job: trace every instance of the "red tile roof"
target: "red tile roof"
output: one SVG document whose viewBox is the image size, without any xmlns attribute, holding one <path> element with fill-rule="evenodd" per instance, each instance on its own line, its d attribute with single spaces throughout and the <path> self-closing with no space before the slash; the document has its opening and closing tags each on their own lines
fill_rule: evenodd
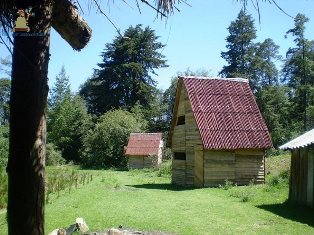
<svg viewBox="0 0 314 235">
<path fill-rule="evenodd" d="M 159 148 L 160 146 L 160 142 L 162 139 L 162 133 L 131 133 L 129 138 L 128 145 L 127 144 L 125 155 L 130 156 L 135 156 L 133 155 L 139 156 L 154 155 L 158 155 Z"/>
<path fill-rule="evenodd" d="M 272 147 L 271 138 L 266 125 L 260 112 L 252 92 L 246 79 L 204 79 L 192 77 L 185 77 L 180 79 L 182 79 L 188 95 L 200 134 L 203 145 L 205 149 L 231 149 L 258 148 L 262 149 Z"/>
</svg>

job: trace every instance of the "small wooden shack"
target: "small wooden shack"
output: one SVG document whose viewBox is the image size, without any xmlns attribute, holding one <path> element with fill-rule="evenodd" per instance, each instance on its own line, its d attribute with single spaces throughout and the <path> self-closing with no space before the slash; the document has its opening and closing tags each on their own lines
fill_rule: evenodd
<svg viewBox="0 0 314 235">
<path fill-rule="evenodd" d="M 287 150 L 291 150 L 291 166 L 290 171 L 289 194 L 289 200 L 297 203 L 303 205 L 307 205 L 314 208 L 313 196 L 314 198 L 314 129 L 309 131 L 285 144 L 279 147 L 280 149 Z"/>
<path fill-rule="evenodd" d="M 128 142 L 128 144 L 125 150 L 125 154 L 128 159 L 128 165 L 129 169 L 136 169 L 147 168 L 158 167 L 162 160 L 162 147 L 163 149 L 162 133 L 131 133 Z"/>
<path fill-rule="evenodd" d="M 265 123 L 259 110 L 252 92 L 246 79 L 236 78 L 225 79 L 219 78 L 179 77 L 176 93 L 171 125 L 169 133 L 168 143 L 174 154 L 172 165 L 172 182 L 179 185 L 204 187 L 205 186 L 218 186 L 228 180 L 240 185 L 247 185 L 252 179 L 256 183 L 263 183 L 265 178 L 264 159 L 265 149 L 272 147 L 271 139 Z"/>
</svg>

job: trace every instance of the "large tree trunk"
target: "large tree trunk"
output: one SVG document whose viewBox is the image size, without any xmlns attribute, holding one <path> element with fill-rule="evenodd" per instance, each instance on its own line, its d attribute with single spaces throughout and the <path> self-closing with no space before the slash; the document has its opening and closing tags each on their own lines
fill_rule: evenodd
<svg viewBox="0 0 314 235">
<path fill-rule="evenodd" d="M 34 16 L 29 19 L 29 26 L 31 30 L 29 36 L 15 36 L 12 66 L 12 80 L 10 108 L 10 145 L 8 167 L 8 225 L 9 234 L 14 234 L 18 235 L 25 234 L 44 234 L 44 208 L 45 186 L 45 152 L 46 130 L 46 118 L 45 113 L 48 90 L 47 79 L 49 55 L 49 45 L 51 18 L 51 5 L 50 0 L 37 1 L 23 0 L 16 1 L 17 8 L 25 9 L 29 6 L 33 7 Z M 34 33 L 42 33 L 43 35 L 34 36 Z"/>
</svg>

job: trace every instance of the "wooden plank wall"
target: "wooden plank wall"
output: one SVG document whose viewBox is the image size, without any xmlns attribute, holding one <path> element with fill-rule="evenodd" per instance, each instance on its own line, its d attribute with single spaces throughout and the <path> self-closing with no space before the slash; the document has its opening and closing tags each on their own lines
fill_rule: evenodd
<svg viewBox="0 0 314 235">
<path fill-rule="evenodd" d="M 205 150 L 204 155 L 204 186 L 218 186 L 224 183 L 226 179 L 231 180 L 229 181 L 234 181 L 235 177 L 235 156 L 233 152 L 229 151 L 213 151 Z"/>
<path fill-rule="evenodd" d="M 183 83 L 180 93 L 180 97 L 178 105 L 177 116 L 173 118 L 177 118 L 179 116 L 185 116 L 185 124 L 183 125 L 175 126 L 172 137 L 172 150 L 175 152 L 186 152 L 185 173 L 184 180 L 180 179 L 177 179 L 177 177 L 182 177 L 182 161 L 180 164 L 180 170 L 177 170 L 175 165 L 172 166 L 173 172 L 172 177 L 172 181 L 175 183 L 180 181 L 182 185 L 191 186 L 195 186 L 195 158 L 196 160 L 195 152 L 195 148 L 202 148 L 202 144 L 200 136 L 192 110 L 191 104 L 188 98 L 187 92 Z M 204 161 L 199 152 L 198 157 L 199 161 Z"/>
<path fill-rule="evenodd" d="M 142 169 L 144 166 L 144 160 L 142 156 L 132 156 L 128 157 L 128 168 L 131 169 Z"/>
<path fill-rule="evenodd" d="M 194 185 L 197 187 L 203 187 L 204 185 L 204 158 L 203 149 L 196 149 L 194 150 L 195 154 L 195 168 Z"/>
<path fill-rule="evenodd" d="M 314 152 L 313 147 L 306 147 L 292 150 L 291 161 L 290 177 L 289 190 L 289 200 L 297 203 L 301 205 L 307 205 L 313 208 L 314 204 L 313 202 L 314 188 L 314 184 L 313 186 L 314 178 L 314 171 L 313 167 L 314 161 Z"/>
<path fill-rule="evenodd" d="M 247 150 L 225 151 L 214 151 L 206 150 L 204 153 L 204 186 L 218 186 L 225 183 L 225 179 L 231 181 L 239 185 L 248 185 L 253 178 L 255 183 L 264 183 L 264 152 L 261 150 Z"/>
<path fill-rule="evenodd" d="M 135 169 L 150 168 L 157 167 L 158 165 L 158 156 L 154 156 L 156 155 L 152 156 L 129 156 L 128 159 L 128 168 L 131 169 Z"/>
<path fill-rule="evenodd" d="M 184 160 L 177 160 L 173 159 L 172 164 L 172 183 L 180 185 L 185 185 L 186 179 L 186 161 Z M 185 125 L 178 125 L 180 126 L 175 125 L 174 127 L 171 144 L 172 142 L 172 148 L 173 152 L 184 152 L 186 151 L 185 146 Z M 178 108 L 176 112 L 177 116 L 173 117 L 177 121 L 178 116 L 181 116 L 185 114 L 184 102 L 185 96 L 184 89 L 181 89 L 179 97 L 180 97 L 177 105 Z"/>
<path fill-rule="evenodd" d="M 238 185 L 248 185 L 253 179 L 255 184 L 260 184 L 264 183 L 265 179 L 264 158 L 264 151 L 260 150 L 239 150 L 235 151 L 235 180 L 234 182 Z"/>
<path fill-rule="evenodd" d="M 154 168 L 158 166 L 158 156 L 156 155 L 152 155 L 154 156 L 145 156 L 144 159 L 144 168 Z"/>
<path fill-rule="evenodd" d="M 308 154 L 308 174 L 307 179 L 308 177 L 307 184 L 307 205 L 313 207 L 314 207 L 314 199 L 313 201 L 314 195 L 314 147 L 313 149 L 309 149 Z"/>
<path fill-rule="evenodd" d="M 186 181 L 186 177 L 185 179 L 186 173 L 186 165 L 185 160 L 177 160 L 173 159 L 172 162 L 172 183 L 179 185 L 185 185 Z"/>
</svg>

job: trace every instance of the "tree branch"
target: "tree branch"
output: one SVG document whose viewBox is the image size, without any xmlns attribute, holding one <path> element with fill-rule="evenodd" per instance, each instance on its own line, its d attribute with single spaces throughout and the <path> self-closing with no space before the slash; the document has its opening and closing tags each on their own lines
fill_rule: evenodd
<svg viewBox="0 0 314 235">
<path fill-rule="evenodd" d="M 72 48 L 76 50 L 80 50 L 85 47 L 91 38 L 92 30 L 88 25 L 86 21 L 80 16 L 77 9 L 75 5 L 74 5 L 68 0 L 55 0 L 53 8 L 52 23 L 53 28 L 70 44 Z"/>
<path fill-rule="evenodd" d="M 116 30 L 118 34 L 122 37 L 121 33 L 120 32 L 120 31 L 113 22 L 101 8 L 98 2 L 96 1 L 98 0 L 93 0 L 99 12 L 105 16 L 107 20 L 111 23 Z"/>
</svg>

